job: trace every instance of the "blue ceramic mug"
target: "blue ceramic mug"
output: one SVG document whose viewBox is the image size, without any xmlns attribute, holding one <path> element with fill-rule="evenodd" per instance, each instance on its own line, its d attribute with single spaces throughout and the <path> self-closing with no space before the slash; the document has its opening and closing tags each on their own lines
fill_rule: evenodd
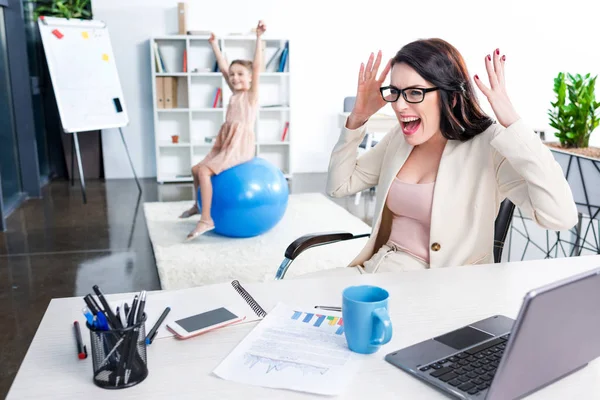
<svg viewBox="0 0 600 400">
<path fill-rule="evenodd" d="M 345 334 L 349 349 L 352 351 L 363 354 L 371 354 L 377 352 L 382 345 L 387 343 L 391 340 L 392 334 L 392 326 L 388 311 L 388 303 L 389 293 L 380 287 L 364 285 L 362 286 L 354 286 L 346 288 L 343 292 L 342 314 Z"/>
</svg>

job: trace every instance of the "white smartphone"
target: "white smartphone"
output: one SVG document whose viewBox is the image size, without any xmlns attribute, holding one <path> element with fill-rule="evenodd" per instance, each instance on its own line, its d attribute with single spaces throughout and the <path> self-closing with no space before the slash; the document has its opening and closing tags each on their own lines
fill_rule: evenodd
<svg viewBox="0 0 600 400">
<path fill-rule="evenodd" d="M 245 317 L 240 317 L 238 313 L 235 313 L 229 309 L 224 307 L 223 307 L 205 312 L 181 319 L 167 324 L 167 328 L 176 335 L 177 338 L 181 339 L 185 339 L 238 322 L 242 321 Z"/>
</svg>

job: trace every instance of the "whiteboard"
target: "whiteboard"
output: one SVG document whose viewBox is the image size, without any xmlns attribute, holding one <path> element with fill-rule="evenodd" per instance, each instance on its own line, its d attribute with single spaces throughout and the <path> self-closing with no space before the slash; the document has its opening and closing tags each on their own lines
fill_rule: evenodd
<svg viewBox="0 0 600 400">
<path fill-rule="evenodd" d="M 107 26 L 104 22 L 95 20 L 84 20 L 49 17 L 39 17 L 38 23 L 61 120 L 64 131 L 69 133 L 123 127 L 129 123 L 128 116 Z"/>
</svg>

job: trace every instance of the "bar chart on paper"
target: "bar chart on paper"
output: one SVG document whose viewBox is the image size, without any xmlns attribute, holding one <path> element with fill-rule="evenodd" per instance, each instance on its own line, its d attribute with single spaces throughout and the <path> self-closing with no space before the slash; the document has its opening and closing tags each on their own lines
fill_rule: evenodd
<svg viewBox="0 0 600 400">
<path fill-rule="evenodd" d="M 328 312 L 333 315 L 323 314 L 291 307 L 280 303 L 275 307 L 214 371 L 217 376 L 226 379 L 253 385 L 275 388 L 282 388 L 326 395 L 338 395 L 342 393 L 358 370 L 359 359 L 348 349 L 344 332 L 344 323 L 340 313 Z"/>
<path fill-rule="evenodd" d="M 325 329 L 329 332 L 334 332 L 338 335 L 342 335 L 344 332 L 343 320 L 341 317 L 324 315 L 323 314 L 309 313 L 298 311 L 294 311 L 290 318 L 293 320 L 300 321 L 303 323 L 311 324 L 313 326 L 317 328 Z"/>
</svg>

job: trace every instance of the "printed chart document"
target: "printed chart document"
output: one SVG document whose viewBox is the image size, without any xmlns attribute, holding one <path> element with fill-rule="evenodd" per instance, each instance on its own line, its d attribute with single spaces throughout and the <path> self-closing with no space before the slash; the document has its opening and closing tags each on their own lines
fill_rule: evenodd
<svg viewBox="0 0 600 400">
<path fill-rule="evenodd" d="M 244 339 L 224 360 L 213 372 L 220 378 L 242 383 L 273 388 L 288 389 L 325 395 L 337 395 L 342 394 L 349 382 L 353 380 L 360 364 L 360 355 L 353 353 L 348 349 L 344 333 L 343 320 L 340 313 L 327 311 L 323 313 L 314 310 L 307 312 L 279 303 Z"/>
</svg>

